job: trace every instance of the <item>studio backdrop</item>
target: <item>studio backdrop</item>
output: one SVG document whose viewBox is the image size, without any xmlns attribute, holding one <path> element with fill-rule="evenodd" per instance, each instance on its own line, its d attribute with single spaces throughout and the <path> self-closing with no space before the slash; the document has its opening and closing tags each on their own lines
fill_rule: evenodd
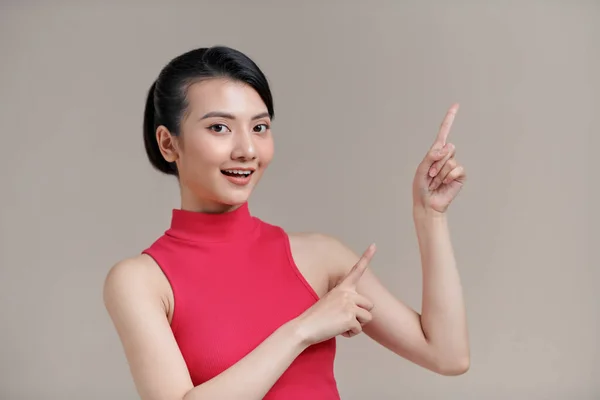
<svg viewBox="0 0 600 400">
<path fill-rule="evenodd" d="M 251 213 L 291 232 L 314 231 L 335 235 L 360 253 L 373 241 L 379 246 L 371 267 L 393 293 L 419 311 L 421 304 L 421 267 L 412 216 L 411 182 L 418 164 L 433 141 L 447 108 L 456 101 L 461 105 L 450 136 L 468 173 L 468 183 L 448 210 L 451 233 L 466 300 L 471 348 L 471 370 L 458 377 L 442 377 L 401 359 L 363 335 L 351 339 L 339 338 L 335 370 L 343 400 L 430 399 L 592 400 L 600 398 L 600 314 L 598 244 L 598 163 L 600 107 L 600 3 L 592 1 L 447 2 L 443 1 L 349 1 L 41 2 L 12 0 L 0 4 L 0 115 L 2 146 L 0 164 L 0 399 L 135 399 L 136 394 L 121 345 L 102 303 L 102 285 L 107 272 L 117 261 L 137 254 L 166 230 L 172 208 L 180 207 L 177 181 L 153 170 L 146 159 L 142 138 L 143 105 L 148 88 L 167 61 L 188 49 L 222 44 L 241 50 L 255 60 L 266 74 L 273 90 L 276 116 L 272 126 L 276 156 L 250 200 Z"/>
</svg>

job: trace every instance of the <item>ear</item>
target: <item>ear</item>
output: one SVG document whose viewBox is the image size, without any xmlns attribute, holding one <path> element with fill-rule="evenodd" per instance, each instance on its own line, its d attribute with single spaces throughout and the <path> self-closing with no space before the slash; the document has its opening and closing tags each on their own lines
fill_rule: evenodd
<svg viewBox="0 0 600 400">
<path fill-rule="evenodd" d="M 162 125 L 157 128 L 156 135 L 158 146 L 162 155 L 167 162 L 175 162 L 179 157 L 179 150 L 177 141 L 177 137 L 171 134 L 171 132 L 164 126 Z"/>
</svg>

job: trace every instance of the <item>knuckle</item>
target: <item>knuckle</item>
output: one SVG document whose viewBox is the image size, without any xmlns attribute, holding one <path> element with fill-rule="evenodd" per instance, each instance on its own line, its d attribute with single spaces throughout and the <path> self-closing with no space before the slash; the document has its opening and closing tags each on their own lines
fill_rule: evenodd
<svg viewBox="0 0 600 400">
<path fill-rule="evenodd" d="M 351 322 L 355 321 L 355 316 L 353 312 L 349 310 L 347 310 L 344 314 L 344 320 L 351 323 Z"/>
<path fill-rule="evenodd" d="M 351 311 L 353 310 L 355 305 L 354 302 L 348 299 L 344 299 L 343 303 L 342 304 L 345 311 Z"/>
<path fill-rule="evenodd" d="M 345 290 L 344 290 L 339 293 L 338 298 L 340 302 L 343 307 L 347 307 L 351 305 L 352 301 L 351 302 L 351 297 L 349 292 Z"/>
</svg>

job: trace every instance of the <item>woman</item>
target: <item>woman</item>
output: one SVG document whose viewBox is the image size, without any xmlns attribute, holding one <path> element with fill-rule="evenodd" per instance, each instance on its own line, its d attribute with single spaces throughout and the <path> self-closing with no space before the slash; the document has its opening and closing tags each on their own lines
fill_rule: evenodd
<svg viewBox="0 0 600 400">
<path fill-rule="evenodd" d="M 333 374 L 336 336 L 352 337 L 362 332 L 405 359 L 443 375 L 463 374 L 470 366 L 466 319 L 461 288 L 447 226 L 446 209 L 463 184 L 466 173 L 454 158 L 455 148 L 446 141 L 457 107 L 451 108 L 434 143 L 418 168 L 414 182 L 414 217 L 423 265 L 423 309 L 421 315 L 390 295 L 368 267 L 376 248 L 371 244 L 361 258 L 334 237 L 321 234 L 293 234 L 250 215 L 247 201 L 273 156 L 273 139 L 270 126 L 274 111 L 269 85 L 261 70 L 246 55 L 225 46 L 192 50 L 172 60 L 161 72 L 148 93 L 144 121 L 144 142 L 150 162 L 158 171 L 175 176 L 180 184 L 181 208 L 172 210 L 171 224 L 164 234 L 139 255 L 119 262 L 108 273 L 104 288 L 104 302 L 119 335 L 138 391 L 142 399 L 286 399 L 340 399 Z"/>
</svg>

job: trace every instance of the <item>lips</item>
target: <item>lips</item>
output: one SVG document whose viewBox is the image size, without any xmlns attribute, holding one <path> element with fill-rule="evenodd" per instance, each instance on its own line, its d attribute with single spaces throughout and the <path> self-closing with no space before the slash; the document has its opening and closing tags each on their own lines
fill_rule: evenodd
<svg viewBox="0 0 600 400">
<path fill-rule="evenodd" d="M 229 169 L 225 170 L 221 170 L 221 172 L 229 182 L 239 186 L 245 186 L 250 183 L 252 174 L 254 173 L 254 169 Z"/>
</svg>

